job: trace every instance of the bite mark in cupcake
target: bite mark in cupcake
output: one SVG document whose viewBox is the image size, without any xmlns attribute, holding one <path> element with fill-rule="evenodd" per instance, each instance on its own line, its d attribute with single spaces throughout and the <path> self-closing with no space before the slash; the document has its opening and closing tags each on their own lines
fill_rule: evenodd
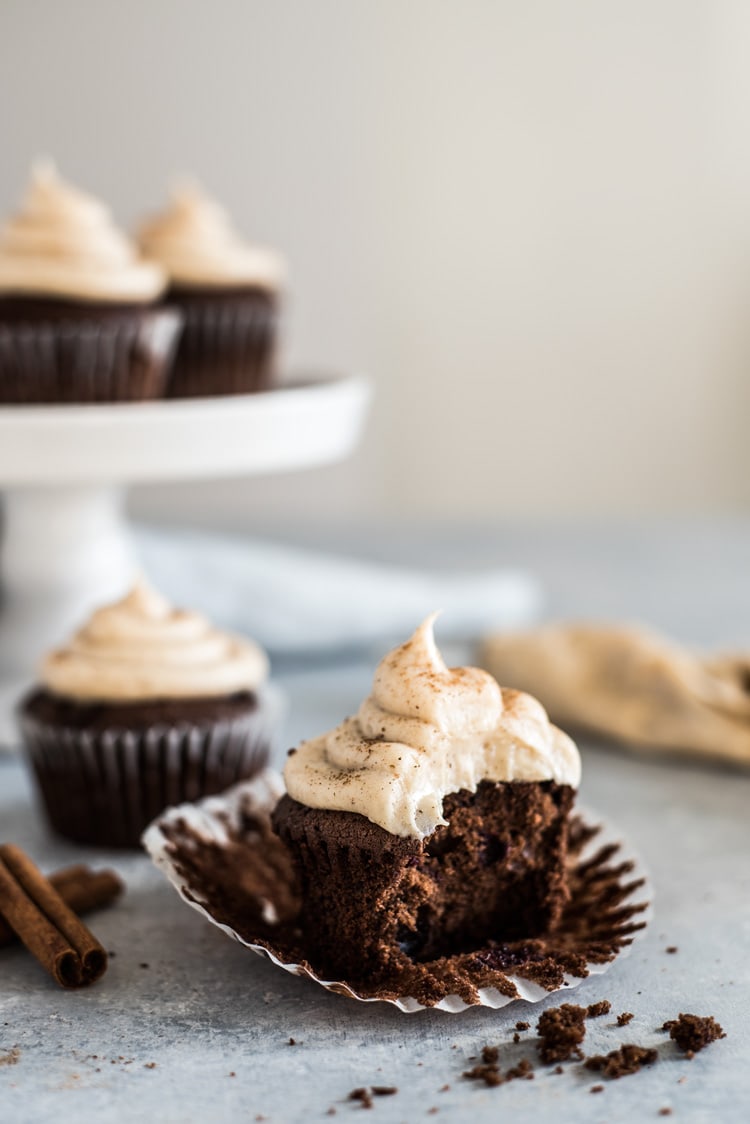
<svg viewBox="0 0 750 1124">
<path fill-rule="evenodd" d="M 487 673 L 474 668 L 447 668 L 436 647 L 430 616 L 408 642 L 387 655 L 376 670 L 373 690 L 356 715 L 326 735 L 301 744 L 285 763 L 287 791 L 273 815 L 274 826 L 295 860 L 302 896 L 301 924 L 322 968 L 347 979 L 371 981 L 392 972 L 398 963 L 434 961 L 474 949 L 508 970 L 505 942 L 542 936 L 555 925 L 569 896 L 566 868 L 569 817 L 580 776 L 580 759 L 573 741 L 551 725 L 540 703 L 521 692 L 503 690 Z"/>
</svg>

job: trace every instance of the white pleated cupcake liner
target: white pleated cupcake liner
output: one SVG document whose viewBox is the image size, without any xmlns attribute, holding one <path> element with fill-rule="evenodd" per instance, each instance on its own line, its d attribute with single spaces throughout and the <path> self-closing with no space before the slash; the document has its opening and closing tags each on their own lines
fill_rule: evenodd
<svg viewBox="0 0 750 1124">
<path fill-rule="evenodd" d="M 586 863 L 605 847 L 615 847 L 617 866 L 627 864 L 626 884 L 632 887 L 620 903 L 620 908 L 639 908 L 632 919 L 640 926 L 627 936 L 628 942 L 607 962 L 588 962 L 586 976 L 566 974 L 560 987 L 548 989 L 524 977 L 506 973 L 506 977 L 515 987 L 517 994 L 508 995 L 492 987 L 477 988 L 477 1000 L 471 1004 L 458 995 L 449 995 L 433 1005 L 427 1005 L 410 995 L 393 998 L 361 995 L 345 981 L 324 979 L 316 974 L 307 964 L 287 962 L 264 945 L 248 941 L 231 927 L 214 916 L 210 899 L 199 900 L 194 889 L 187 885 L 174 852 L 174 835 L 186 829 L 190 832 L 190 847 L 197 847 L 202 839 L 212 847 L 229 846 L 244 817 L 268 814 L 285 791 L 282 779 L 275 771 L 267 769 L 251 780 L 237 785 L 221 795 L 168 809 L 143 833 L 142 842 L 154 863 L 164 874 L 183 900 L 231 938 L 291 974 L 309 979 L 327 990 L 365 1003 L 386 1002 L 405 1013 L 427 1010 L 440 1010 L 455 1014 L 476 1006 L 498 1010 L 516 1001 L 536 1003 L 556 993 L 572 991 L 587 979 L 605 974 L 618 959 L 629 954 L 633 942 L 642 937 L 652 916 L 653 893 L 649 878 L 641 859 L 613 824 L 586 808 L 577 808 L 576 813 L 586 825 L 598 825 L 599 830 L 576 857 L 576 866 Z M 276 908 L 270 898 L 262 901 L 262 915 L 268 924 L 277 922 Z"/>
</svg>

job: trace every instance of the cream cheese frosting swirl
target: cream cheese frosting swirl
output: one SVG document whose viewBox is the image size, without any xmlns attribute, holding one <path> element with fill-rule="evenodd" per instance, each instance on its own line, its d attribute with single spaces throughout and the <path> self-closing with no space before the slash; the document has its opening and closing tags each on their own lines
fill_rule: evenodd
<svg viewBox="0 0 750 1124">
<path fill-rule="evenodd" d="M 115 226 L 106 205 L 62 180 L 52 164 L 40 163 L 33 168 L 30 182 L 19 210 L 0 229 L 0 293 L 108 302 L 143 303 L 156 299 L 166 287 L 166 275 L 158 264 L 141 259 L 133 243 Z"/>
<path fill-rule="evenodd" d="M 551 781 L 577 787 L 580 780 L 580 757 L 573 741 L 550 723 L 539 701 L 522 692 L 504 689 L 485 671 L 469 667 L 448 668 L 434 643 L 434 613 L 417 629 L 411 639 L 385 656 L 376 670 L 372 693 L 361 705 L 357 715 L 322 736 L 303 743 L 288 757 L 284 774 L 289 796 L 308 807 L 359 813 L 394 835 L 423 837 L 445 822 L 442 815 L 443 797 L 460 790 L 475 791 L 481 781 Z"/>
<path fill-rule="evenodd" d="M 284 279 L 284 266 L 281 257 L 271 250 L 251 245 L 242 239 L 234 229 L 225 210 L 196 185 L 185 185 L 173 192 L 170 207 L 141 226 L 138 236 L 139 243 L 144 253 L 161 264 L 176 285 L 217 287 L 230 286 L 256 286 L 271 290 L 278 290 Z"/>
<path fill-rule="evenodd" d="M 258 689 L 268 676 L 268 661 L 264 652 L 250 641 L 217 630 L 200 614 L 175 608 L 144 582 L 140 580 L 124 599 L 95 611 L 84 627 L 65 646 L 47 656 L 41 668 L 42 684 L 54 694 L 75 700 L 121 702 L 221 696 Z"/>
</svg>

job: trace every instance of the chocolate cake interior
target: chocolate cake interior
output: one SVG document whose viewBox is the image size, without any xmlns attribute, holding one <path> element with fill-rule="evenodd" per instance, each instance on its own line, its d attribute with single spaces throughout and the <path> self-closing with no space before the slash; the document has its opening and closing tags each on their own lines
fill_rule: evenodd
<svg viewBox="0 0 750 1124">
<path fill-rule="evenodd" d="M 545 933 L 559 917 L 567 898 L 565 870 L 568 818 L 574 798 L 573 788 L 550 782 L 481 783 L 475 793 L 464 791 L 446 796 L 443 811 L 448 822 L 423 839 L 393 835 L 358 814 L 307 808 L 285 795 L 273 813 L 273 825 L 295 859 L 304 904 L 301 921 L 321 963 L 356 976 L 376 973 L 404 957 L 414 962 L 429 961 L 521 937 L 529 938 Z"/>
</svg>

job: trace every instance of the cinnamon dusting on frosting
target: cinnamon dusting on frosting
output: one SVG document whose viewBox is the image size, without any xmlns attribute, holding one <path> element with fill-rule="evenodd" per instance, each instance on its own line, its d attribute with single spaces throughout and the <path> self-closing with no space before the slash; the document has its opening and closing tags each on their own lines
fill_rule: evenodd
<svg viewBox="0 0 750 1124">
<path fill-rule="evenodd" d="M 395 835 L 423 837 L 445 822 L 441 813 L 444 796 L 463 789 L 474 792 L 481 781 L 552 781 L 577 787 L 580 779 L 580 759 L 573 741 L 550 723 L 542 705 L 524 692 L 502 689 L 490 675 L 476 668 L 447 668 L 434 642 L 434 613 L 419 627 L 411 639 L 385 656 L 376 670 L 372 694 L 362 702 L 357 714 L 326 734 L 301 744 L 287 761 L 284 773 L 289 795 L 308 807 L 357 812 Z"/>
</svg>

